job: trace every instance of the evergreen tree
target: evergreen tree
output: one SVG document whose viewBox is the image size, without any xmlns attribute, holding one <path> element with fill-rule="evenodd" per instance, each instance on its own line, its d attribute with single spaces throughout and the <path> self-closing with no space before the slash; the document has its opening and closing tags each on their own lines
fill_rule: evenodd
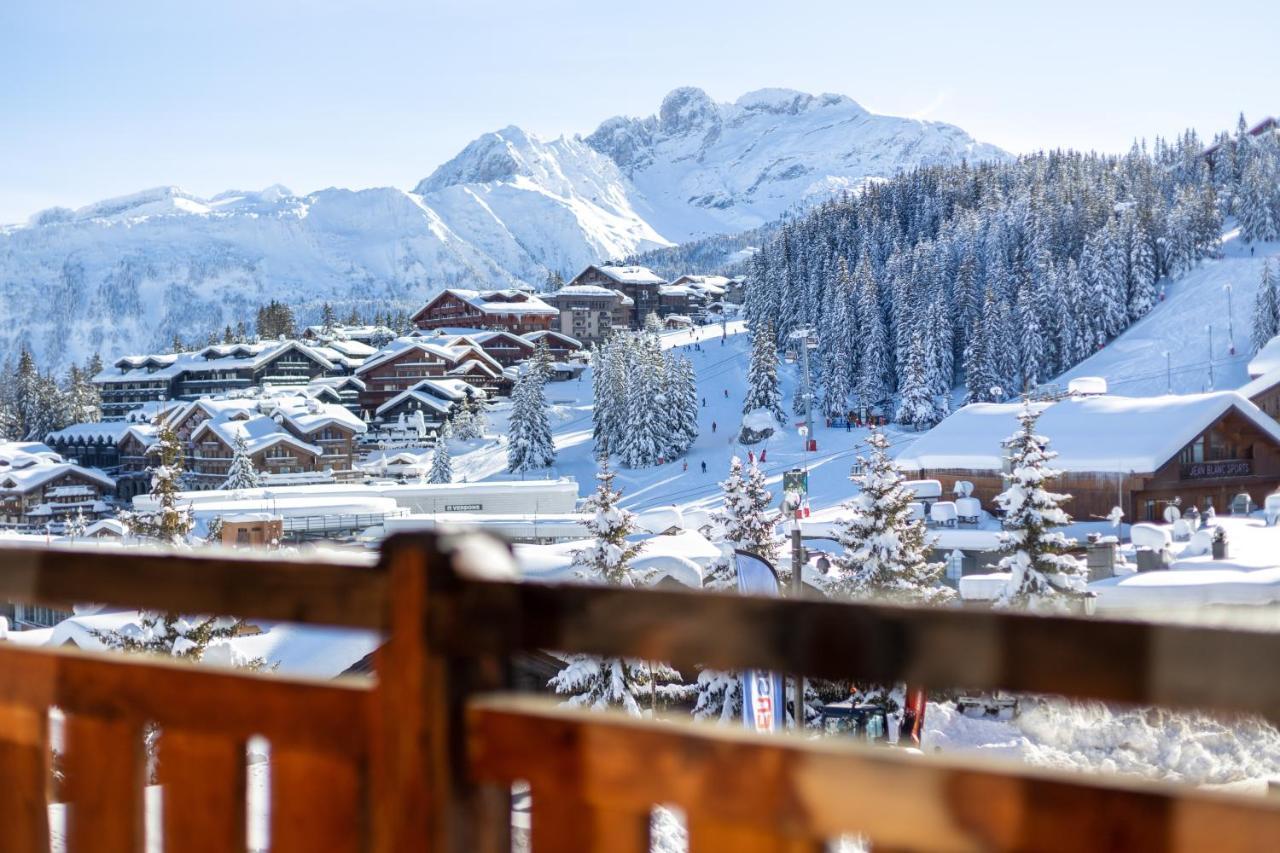
<svg viewBox="0 0 1280 853">
<path fill-rule="evenodd" d="M 519 379 L 513 392 L 512 412 L 509 425 L 508 470 L 511 474 L 549 467 L 555 460 L 554 444 L 545 402 L 543 373 L 535 368 L 525 372 Z"/>
<path fill-rule="evenodd" d="M 431 466 L 428 476 L 428 482 L 435 484 L 452 483 L 453 476 L 450 449 L 448 443 L 452 433 L 450 425 L 447 420 L 442 426 L 436 440 Z"/>
<path fill-rule="evenodd" d="M 338 324 L 336 314 L 331 304 L 327 302 L 322 305 L 321 333 L 326 336 L 332 336 L 334 333 Z"/>
<path fill-rule="evenodd" d="M 564 668 L 547 683 L 559 694 L 568 697 L 565 704 L 597 710 L 618 707 L 637 717 L 650 693 L 651 680 L 656 680 L 662 687 L 653 691 L 667 698 L 681 691 L 671 683 L 678 682 L 679 674 L 667 666 L 626 659 L 572 655 Z M 574 564 L 585 578 L 594 583 L 622 587 L 633 587 L 638 584 L 631 564 L 642 547 L 627 540 L 637 529 L 635 515 L 619 506 L 620 493 L 613 488 L 614 475 L 605 458 L 597 474 L 598 488 L 584 504 L 584 510 L 588 515 L 587 527 L 593 538 L 590 545 L 574 553 Z"/>
<path fill-rule="evenodd" d="M 839 598 L 876 598 L 932 604 L 951 598 L 950 590 L 938 584 L 943 564 L 927 562 L 929 543 L 924 522 L 911 517 L 910 506 L 915 496 L 904 486 L 905 478 L 888 454 L 889 444 L 884 434 L 873 427 L 867 440 L 872 453 L 866 458 L 859 456 L 859 463 L 865 473 L 852 475 L 851 479 L 859 486 L 859 493 L 846 504 L 850 514 L 838 523 L 836 537 L 846 552 L 837 561 L 828 581 L 828 593 Z"/>
<path fill-rule="evenodd" d="M 621 465 L 630 468 L 644 468 L 657 464 L 668 451 L 669 419 L 664 384 L 665 365 L 657 337 L 647 332 L 638 337 L 632 353 L 634 357 L 627 386 L 624 414 L 625 428 L 617 438 L 618 456 Z"/>
<path fill-rule="evenodd" d="M 860 405 L 864 411 L 880 404 L 889 396 L 887 377 L 889 373 L 889 353 L 888 333 L 883 317 L 877 281 L 871 269 L 869 257 L 865 254 L 860 261 L 856 276 L 858 287 L 858 316 L 862 325 L 857 390 Z"/>
<path fill-rule="evenodd" d="M 157 500 L 159 507 L 154 512 L 138 513 L 133 520 L 133 532 L 144 537 L 156 539 L 170 545 L 184 545 L 194 523 L 190 504 L 183 506 L 179 504 L 178 494 L 183 471 L 183 454 L 181 441 L 170 425 L 158 420 L 158 439 L 155 449 L 158 454 L 158 463 L 150 468 L 152 488 L 149 495 Z"/>
<path fill-rule="evenodd" d="M 778 513 L 771 508 L 772 494 L 767 490 L 765 474 L 754 464 L 745 469 L 740 459 L 735 455 L 731 460 L 729 474 L 726 480 L 720 483 L 724 499 L 723 509 L 713 514 L 713 519 L 723 529 L 722 554 L 709 568 L 704 580 L 704 587 L 717 590 L 736 589 L 736 572 L 733 551 L 743 550 L 755 553 L 772 564 L 776 563 L 778 555 L 774 534 Z"/>
<path fill-rule="evenodd" d="M 1003 509 L 1006 532 L 1001 535 L 1008 554 L 1000 560 L 999 568 L 1010 573 L 1010 580 L 997 601 L 998 605 L 1038 609 L 1062 609 L 1067 600 L 1081 596 L 1085 590 L 1085 573 L 1079 561 L 1065 553 L 1075 543 L 1053 528 L 1069 524 L 1072 519 L 1060 506 L 1071 496 L 1048 492 L 1045 485 L 1059 474 L 1047 465 L 1057 454 L 1048 450 L 1048 439 L 1035 433 L 1039 412 L 1025 397 L 1019 416 L 1020 429 L 1007 440 L 1010 473 L 1004 475 L 1006 490 L 996 497 L 996 503 Z"/>
<path fill-rule="evenodd" d="M 910 425 L 916 430 L 926 429 L 936 423 L 938 419 L 925 366 L 921 335 L 917 332 L 912 338 L 912 342 L 905 367 L 901 398 L 896 420 L 900 423 Z"/>
<path fill-rule="evenodd" d="M 248 451 L 244 436 L 238 432 L 233 441 L 233 458 L 222 488 L 226 490 L 235 490 L 256 488 L 260 485 L 258 472 Z"/>
<path fill-rule="evenodd" d="M 1156 273 L 1155 258 L 1149 236 L 1143 226 L 1139 224 L 1136 229 L 1130 250 L 1129 262 L 1133 281 L 1128 304 L 1129 316 L 1131 320 L 1139 319 L 1151 310 L 1156 302 Z"/>
<path fill-rule="evenodd" d="M 748 390 L 743 406 L 743 414 L 759 410 L 765 410 L 772 414 L 779 424 L 786 424 L 786 415 L 782 405 L 782 394 L 777 374 L 777 347 L 772 324 L 767 322 L 752 328 L 752 350 L 748 370 Z"/>
<path fill-rule="evenodd" d="M 1245 169 L 1241 179 L 1241 189 L 1238 204 L 1238 217 L 1243 239 L 1248 243 L 1274 240 L 1280 237 L 1276 207 L 1277 177 L 1275 170 L 1263 157 L 1255 157 Z"/>
<path fill-rule="evenodd" d="M 1280 332 L 1280 296 L 1268 259 L 1264 263 L 1262 275 L 1255 301 L 1253 321 L 1252 342 L 1255 353 Z"/>
<path fill-rule="evenodd" d="M 667 357 L 665 361 L 667 414 L 667 459 L 682 455 L 692 447 L 699 434 L 698 421 L 699 402 L 695 371 L 691 362 L 685 357 Z"/>
</svg>

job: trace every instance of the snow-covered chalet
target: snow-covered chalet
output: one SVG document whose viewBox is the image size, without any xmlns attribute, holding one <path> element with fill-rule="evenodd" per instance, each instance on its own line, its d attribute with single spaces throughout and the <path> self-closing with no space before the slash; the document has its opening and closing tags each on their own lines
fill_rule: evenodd
<svg viewBox="0 0 1280 853">
<path fill-rule="evenodd" d="M 1057 456 L 1050 464 L 1062 472 L 1051 488 L 1074 496 L 1066 508 L 1078 519 L 1104 518 L 1118 504 L 1129 521 L 1156 521 L 1169 504 L 1208 506 L 1227 512 L 1238 495 L 1247 494 L 1256 506 L 1280 486 L 1280 425 L 1239 392 L 1224 391 L 1198 394 L 1135 398 L 1108 395 L 1078 396 L 1035 404 L 1041 411 L 1036 433 L 1047 437 Z M 940 480 L 948 493 L 958 480 L 974 483 L 974 495 L 989 507 L 1004 485 L 1006 442 L 1018 429 L 1019 403 L 965 405 L 903 451 L 897 462 L 908 478 Z"/>
</svg>

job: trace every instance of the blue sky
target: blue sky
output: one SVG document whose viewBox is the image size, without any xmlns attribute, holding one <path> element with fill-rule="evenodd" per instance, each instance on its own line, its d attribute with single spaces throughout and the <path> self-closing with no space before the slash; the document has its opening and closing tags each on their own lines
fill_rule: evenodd
<svg viewBox="0 0 1280 853">
<path fill-rule="evenodd" d="M 1123 150 L 1136 137 L 1229 127 L 1241 109 L 1251 118 L 1280 111 L 1280 4 L 1241 0 L 1213 8 L 1184 2 L 950 3 L 770 2 L 700 0 L 633 2 L 454 2 L 220 0 L 214 3 L 47 0 L 5 0 L 0 6 L 0 222 L 13 222 L 52 204 L 74 206 L 152 186 L 174 184 L 199 194 L 282 183 L 300 193 L 328 186 L 411 186 L 480 133 L 514 123 L 540 134 L 584 133 L 614 114 L 648 115 L 672 87 L 696 84 L 721 101 L 767 85 L 847 94 L 873 111 L 948 121 L 1013 152 L 1053 146 Z"/>
</svg>

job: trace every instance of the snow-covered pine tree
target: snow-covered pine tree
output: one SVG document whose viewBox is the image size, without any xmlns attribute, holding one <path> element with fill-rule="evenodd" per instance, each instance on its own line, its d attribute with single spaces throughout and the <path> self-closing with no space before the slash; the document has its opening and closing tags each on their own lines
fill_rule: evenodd
<svg viewBox="0 0 1280 853">
<path fill-rule="evenodd" d="M 1147 229 L 1139 222 L 1135 227 L 1131 243 L 1129 260 L 1132 283 L 1128 305 L 1129 316 L 1131 320 L 1138 320 L 1155 306 L 1157 297 L 1156 284 L 1157 275 L 1154 252 Z"/>
<path fill-rule="evenodd" d="M 721 556 L 712 563 L 704 578 L 704 588 L 722 591 L 737 591 L 735 550 L 753 552 L 774 565 L 777 558 L 777 545 L 773 536 L 777 515 L 771 506 L 772 495 L 767 489 L 764 475 L 757 466 L 744 467 L 740 459 L 736 455 L 731 460 L 728 478 L 720 484 L 724 497 L 724 508 L 712 516 L 724 531 Z M 725 722 L 741 719 L 742 710 L 741 673 L 704 669 L 699 672 L 694 717 L 700 719 L 715 719 Z"/>
<path fill-rule="evenodd" d="M 185 544 L 193 526 L 193 518 L 190 504 L 180 505 L 178 497 L 183 470 L 183 453 L 181 441 L 170 425 L 158 420 L 157 464 L 150 468 L 152 488 L 149 494 L 158 501 L 158 510 L 135 515 L 133 521 L 133 534 L 158 540 L 166 544 L 176 546 Z"/>
<path fill-rule="evenodd" d="M 652 691 L 666 697 L 682 691 L 672 683 L 678 683 L 679 674 L 667 666 L 628 659 L 573 655 L 567 661 L 565 667 L 547 682 L 557 693 L 568 697 L 565 704 L 597 710 L 618 707 L 630 714 L 639 716 L 650 695 L 650 686 L 655 678 L 661 686 Z M 626 539 L 637 530 L 635 515 L 619 505 L 621 494 L 612 487 L 615 475 L 605 458 L 597 474 L 598 488 L 584 503 L 584 511 L 588 516 L 586 525 L 593 538 L 590 545 L 574 553 L 574 563 L 583 577 L 595 583 L 623 587 L 635 586 L 637 582 L 631 563 L 643 547 Z"/>
<path fill-rule="evenodd" d="M 1028 281 L 1019 290 L 1014 310 L 1018 344 L 1019 366 L 1018 385 L 1023 392 L 1027 392 L 1038 383 L 1044 370 L 1045 354 L 1045 343 L 1034 294 Z"/>
<path fill-rule="evenodd" d="M 445 420 L 450 423 L 452 434 L 461 439 L 472 438 L 472 424 L 473 412 L 470 406 L 470 398 L 464 398 L 453 406 L 451 416 Z"/>
<path fill-rule="evenodd" d="M 435 484 L 452 483 L 453 476 L 449 441 L 452 434 L 451 424 L 446 420 L 437 435 L 432 457 L 432 461 L 428 476 L 428 482 Z"/>
<path fill-rule="evenodd" d="M 636 337 L 629 353 L 632 359 L 627 369 L 628 377 L 623 422 L 626 426 L 617 437 L 616 445 L 619 462 L 627 468 L 645 468 L 659 463 L 668 449 L 668 431 L 670 426 L 663 378 L 665 369 L 662 352 L 656 335 L 646 332 Z"/>
<path fill-rule="evenodd" d="M 766 322 L 751 329 L 752 349 L 748 369 L 748 387 L 743 406 L 743 414 L 765 409 L 781 424 L 786 423 L 786 414 L 782 404 L 782 394 L 777 373 L 777 348 L 773 324 Z"/>
<path fill-rule="evenodd" d="M 696 374 L 690 359 L 679 356 L 668 356 L 666 362 L 669 433 L 667 442 L 669 447 L 668 458 L 683 455 L 692 447 L 699 434 L 698 420 L 699 408 Z"/>
<path fill-rule="evenodd" d="M 830 418 L 844 418 L 849 412 L 849 398 L 854 388 L 855 362 L 850 317 L 850 301 L 852 297 L 853 282 L 845 259 L 840 258 L 837 280 L 834 284 L 830 310 L 824 313 L 821 332 L 819 336 L 821 385 L 823 389 L 821 406 L 824 414 Z"/>
<path fill-rule="evenodd" d="M 87 525 L 82 508 L 77 507 L 75 514 L 68 518 L 65 523 L 63 535 L 74 540 L 84 536 L 86 531 Z"/>
<path fill-rule="evenodd" d="M 713 514 L 713 518 L 724 531 L 722 556 L 710 565 L 704 581 L 704 587 L 717 590 L 736 589 L 736 573 L 732 556 L 732 550 L 744 550 L 757 554 L 774 565 L 777 559 L 777 545 L 773 537 L 778 513 L 771 508 L 772 494 L 767 490 L 765 474 L 756 465 L 746 466 L 735 455 L 731 460 L 728 478 L 720 483 L 724 499 L 723 509 Z"/>
<path fill-rule="evenodd" d="M 858 288 L 858 316 L 861 326 L 861 347 L 856 388 L 860 406 L 864 413 L 879 405 L 889 397 L 890 349 L 888 331 L 885 323 L 878 283 L 867 254 L 862 255 L 855 273 L 855 281 Z"/>
<path fill-rule="evenodd" d="M 926 429 L 936 423 L 938 419 L 931 392 L 930 384 L 924 361 L 924 347 L 920 333 L 916 332 L 912 337 L 912 341 L 904 368 L 901 398 L 895 420 L 900 423 L 912 426 L 915 430 Z"/>
<path fill-rule="evenodd" d="M 326 336 L 332 336 L 335 332 L 338 324 L 336 314 L 331 304 L 327 302 L 322 305 L 321 333 Z"/>
<path fill-rule="evenodd" d="M 844 554 L 835 560 L 835 567 L 827 583 L 827 594 L 839 598 L 876 598 L 930 604 L 940 603 L 951 598 L 951 590 L 939 584 L 943 564 L 927 562 L 929 542 L 924 522 L 912 518 L 909 508 L 915 497 L 904 486 L 905 478 L 888 454 L 889 443 L 883 432 L 873 428 L 868 437 L 869 457 L 858 456 L 863 473 L 850 476 L 861 490 L 846 505 L 850 515 L 838 522 L 836 538 L 844 548 Z"/>
<path fill-rule="evenodd" d="M 1268 259 L 1264 263 L 1262 275 L 1255 300 L 1252 335 L 1253 348 L 1255 353 L 1280 332 L 1280 293 Z"/>
<path fill-rule="evenodd" d="M 238 433 L 233 440 L 233 458 L 222 488 L 226 490 L 250 489 L 259 487 L 259 477 L 251 456 L 248 451 L 243 435 Z"/>
<path fill-rule="evenodd" d="M 1059 474 L 1047 464 L 1058 454 L 1048 450 L 1048 439 L 1035 431 L 1040 411 L 1025 397 L 1019 415 L 1020 428 L 1007 442 L 1010 473 L 1005 475 L 1006 489 L 994 499 L 1005 513 L 1002 540 L 1007 553 L 999 562 L 999 568 L 1010 573 L 1010 580 L 996 601 L 998 606 L 1045 610 L 1062 610 L 1085 593 L 1086 575 L 1080 561 L 1064 553 L 1075 543 L 1053 528 L 1069 524 L 1072 519 L 1060 506 L 1071 496 L 1048 491 L 1045 485 Z"/>
<path fill-rule="evenodd" d="M 1276 207 L 1276 191 L 1277 176 L 1273 167 L 1262 157 L 1255 157 L 1246 167 L 1241 179 L 1241 189 L 1237 206 L 1242 238 L 1248 243 L 1274 240 L 1280 237 L 1279 222 Z"/>
<path fill-rule="evenodd" d="M 555 460 L 554 443 L 545 402 L 542 371 L 530 369 L 519 378 L 514 388 L 508 450 L 508 472 L 521 473 L 550 466 Z"/>
</svg>

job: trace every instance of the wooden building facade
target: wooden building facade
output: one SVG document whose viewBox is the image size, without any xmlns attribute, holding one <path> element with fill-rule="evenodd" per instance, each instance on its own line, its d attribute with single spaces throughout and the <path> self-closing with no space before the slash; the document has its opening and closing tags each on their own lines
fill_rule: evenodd
<svg viewBox="0 0 1280 853">
<path fill-rule="evenodd" d="M 1238 401 L 1201 423 L 1193 438 L 1158 454 L 1155 464 L 1129 467 L 1121 464 L 1100 465 L 1093 471 L 1075 463 L 1075 453 L 1049 488 L 1073 496 L 1066 508 L 1076 520 L 1103 519 L 1118 505 L 1129 522 L 1161 520 L 1166 506 L 1213 508 L 1218 512 L 1229 512 L 1236 496 L 1246 493 L 1254 506 L 1262 506 L 1266 496 L 1280 489 L 1280 429 L 1242 398 L 1231 392 L 1223 392 Z M 995 511 L 994 497 L 1006 488 L 1003 475 L 1009 463 L 1000 461 L 1006 451 L 994 435 L 990 441 L 1000 448 L 992 463 L 967 465 L 938 464 L 929 447 L 907 449 L 899 462 L 907 478 L 940 480 L 944 494 L 951 494 L 957 481 L 971 481 L 976 496 L 988 510 Z M 1080 438 L 1063 434 L 1062 427 L 1037 429 L 1050 440 L 1050 451 L 1060 438 L 1081 445 L 1109 442 L 1106 420 L 1093 423 L 1083 420 L 1078 424 Z M 1165 441 L 1158 420 L 1152 420 L 1151 446 Z M 1128 440 L 1141 443 L 1142 435 L 1128 436 Z M 963 418 L 967 407 L 951 417 Z"/>
</svg>

